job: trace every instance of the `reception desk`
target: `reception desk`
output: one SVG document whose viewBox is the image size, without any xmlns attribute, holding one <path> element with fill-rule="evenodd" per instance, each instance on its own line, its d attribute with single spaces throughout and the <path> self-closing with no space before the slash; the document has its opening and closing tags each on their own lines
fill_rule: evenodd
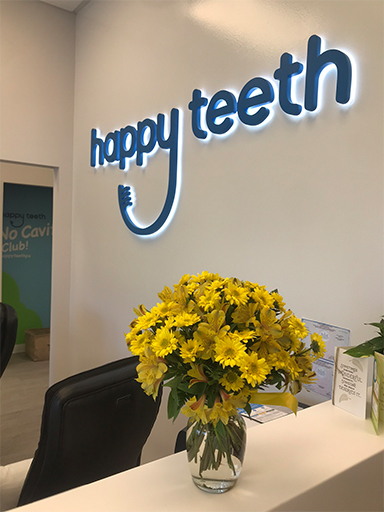
<svg viewBox="0 0 384 512">
<path fill-rule="evenodd" d="M 211 512 L 292 511 L 373 511 L 378 512 L 383 510 L 383 484 L 384 436 L 376 436 L 370 421 L 360 419 L 334 406 L 329 401 L 298 412 L 296 417 L 292 414 L 265 424 L 258 424 L 248 430 L 247 449 L 242 473 L 236 486 L 230 491 L 221 495 L 213 495 L 198 490 L 192 483 L 184 451 L 94 483 L 18 508 L 19 512 L 142 512 L 160 512 L 207 511 Z"/>
</svg>

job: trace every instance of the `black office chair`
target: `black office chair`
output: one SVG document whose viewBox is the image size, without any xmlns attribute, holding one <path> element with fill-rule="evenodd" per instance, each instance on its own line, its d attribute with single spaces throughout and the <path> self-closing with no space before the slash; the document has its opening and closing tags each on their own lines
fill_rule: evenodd
<svg viewBox="0 0 384 512">
<path fill-rule="evenodd" d="M 186 450 L 186 436 L 188 428 L 187 426 L 186 426 L 178 432 L 178 433 L 175 444 L 174 453 L 177 453 L 181 451 Z"/>
<path fill-rule="evenodd" d="M 136 367 L 139 361 L 136 356 L 117 361 L 73 376 L 51 386 L 46 393 L 39 444 L 23 486 L 17 506 L 26 504 L 112 475 L 139 465 L 143 447 L 151 431 L 158 413 L 161 399 L 162 388 L 156 401 L 151 397 L 146 395 L 137 381 Z"/>
<path fill-rule="evenodd" d="M 7 366 L 12 354 L 16 340 L 18 323 L 17 313 L 13 307 L 9 305 L 4 303 L 0 303 L 1 307 L 1 338 L 0 342 L 1 348 L 0 371 L 0 377 L 2 376 Z"/>
</svg>

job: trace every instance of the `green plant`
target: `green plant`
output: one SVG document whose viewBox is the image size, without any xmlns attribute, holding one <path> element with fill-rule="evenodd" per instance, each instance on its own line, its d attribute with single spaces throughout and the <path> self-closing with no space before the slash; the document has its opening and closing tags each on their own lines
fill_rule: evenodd
<svg viewBox="0 0 384 512">
<path fill-rule="evenodd" d="M 378 336 L 361 344 L 346 351 L 345 354 L 350 355 L 354 357 L 364 357 L 373 356 L 375 351 L 384 354 L 384 315 L 379 323 L 368 323 L 364 325 L 370 325 L 378 328 L 379 330 Z"/>
</svg>

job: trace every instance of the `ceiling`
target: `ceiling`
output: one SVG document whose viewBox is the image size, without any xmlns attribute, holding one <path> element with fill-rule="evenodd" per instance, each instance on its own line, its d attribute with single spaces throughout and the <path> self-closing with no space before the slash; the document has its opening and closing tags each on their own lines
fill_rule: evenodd
<svg viewBox="0 0 384 512">
<path fill-rule="evenodd" d="M 78 13 L 88 2 L 89 4 L 90 0 L 39 0 L 45 3 L 50 4 L 52 5 L 68 11 Z"/>
</svg>

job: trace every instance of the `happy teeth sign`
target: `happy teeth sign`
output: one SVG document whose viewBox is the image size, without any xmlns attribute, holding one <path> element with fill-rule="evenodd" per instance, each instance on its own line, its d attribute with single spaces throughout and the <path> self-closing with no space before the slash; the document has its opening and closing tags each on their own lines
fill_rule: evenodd
<svg viewBox="0 0 384 512">
<path fill-rule="evenodd" d="M 261 127 L 269 121 L 277 100 L 282 111 L 291 116 L 299 116 L 305 111 L 314 112 L 318 108 L 320 81 L 323 71 L 327 69 L 336 68 L 336 102 L 343 105 L 352 104 L 352 69 L 351 58 L 345 53 L 336 49 L 322 50 L 322 40 L 318 35 L 312 35 L 308 41 L 305 74 L 305 88 L 303 105 L 293 100 L 294 79 L 305 72 L 303 64 L 297 61 L 288 53 L 283 53 L 280 58 L 280 65 L 274 72 L 273 77 L 277 83 L 272 83 L 265 78 L 257 77 L 250 79 L 243 87 L 237 96 L 228 90 L 220 90 L 210 98 L 206 97 L 199 88 L 194 90 L 188 108 L 191 112 L 191 126 L 193 134 L 199 139 L 207 140 L 212 133 L 218 136 L 228 135 L 234 128 L 238 121 L 250 127 Z M 167 194 L 163 208 L 156 220 L 149 226 L 143 227 L 135 220 L 134 212 L 133 187 L 118 185 L 118 200 L 122 217 L 129 230 L 138 235 L 156 235 L 168 225 L 176 208 L 179 189 L 180 157 L 180 126 L 181 110 L 173 108 L 169 116 L 159 113 L 156 120 L 148 118 L 138 122 L 136 126 L 129 125 L 109 133 L 103 139 L 95 128 L 91 130 L 91 151 L 90 158 L 92 167 L 104 166 L 116 162 L 121 170 L 127 170 L 132 160 L 140 167 L 146 166 L 147 156 L 160 149 L 169 152 L 169 174 Z"/>
</svg>

